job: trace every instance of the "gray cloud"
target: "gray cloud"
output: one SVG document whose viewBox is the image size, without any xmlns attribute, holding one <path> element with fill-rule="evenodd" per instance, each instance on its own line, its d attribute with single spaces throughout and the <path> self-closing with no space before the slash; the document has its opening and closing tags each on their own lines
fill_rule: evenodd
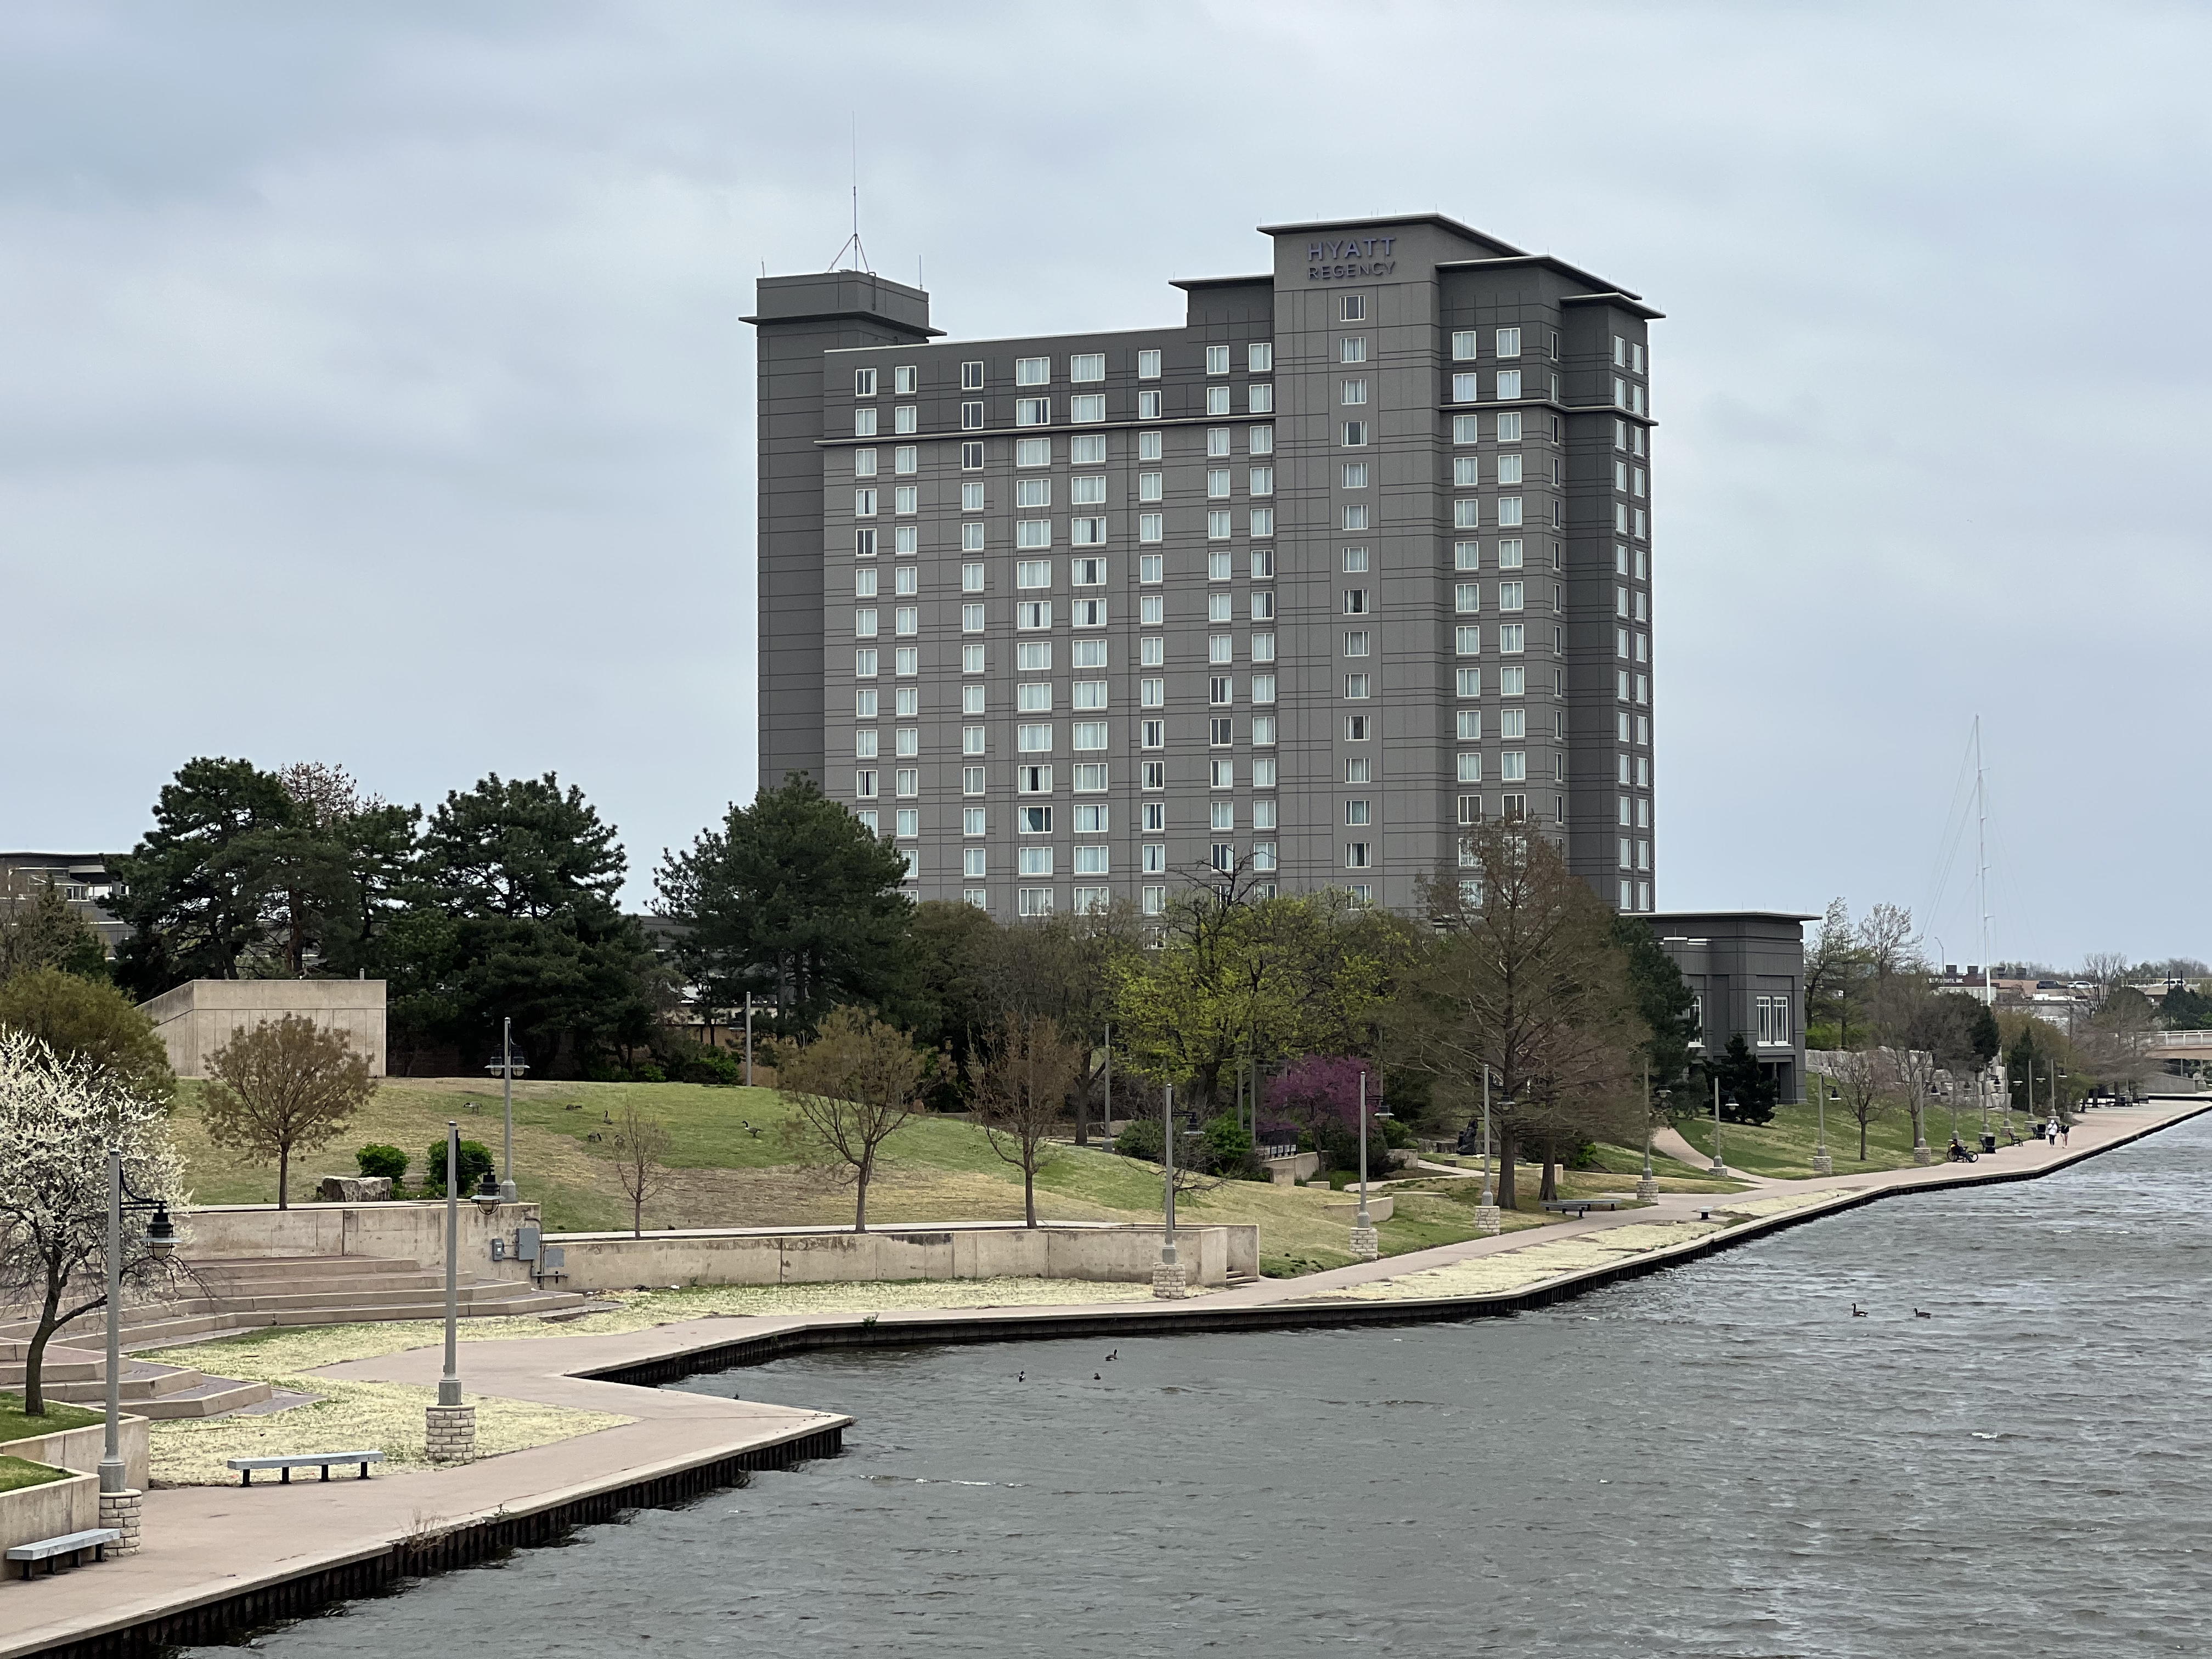
<svg viewBox="0 0 2212 1659">
<path fill-rule="evenodd" d="M 192 752 L 340 759 L 392 797 L 427 799 L 485 773 L 560 769 L 621 824 L 638 872 L 752 787 L 750 280 L 826 263 L 848 229 L 850 121 L 860 130 L 863 234 L 879 270 L 926 280 L 956 334 L 1133 325 L 1179 314 L 1170 277 L 1261 268 L 1260 222 L 1436 207 L 1636 287 L 1670 314 L 1657 328 L 1662 902 L 1818 908 L 1833 893 L 1928 904 L 1969 719 L 1985 716 L 2000 841 L 1997 949 L 2067 957 L 2092 948 L 2212 953 L 2205 910 L 2160 842 L 2205 805 L 2208 786 L 2185 759 L 2210 575 L 2189 488 L 2208 344 L 2190 319 L 2207 145 L 2196 84 L 2212 22 L 2175 7 L 1255 6 L 222 5 L 11 7 L 0 19 L 0 581 L 4 581 L 0 841 L 49 847 L 127 844 L 162 779 Z M 1930 921 L 1954 960 L 1976 954 L 1957 871 Z M 2155 806 L 2132 857 L 2091 850 L 2142 802 Z"/>
</svg>

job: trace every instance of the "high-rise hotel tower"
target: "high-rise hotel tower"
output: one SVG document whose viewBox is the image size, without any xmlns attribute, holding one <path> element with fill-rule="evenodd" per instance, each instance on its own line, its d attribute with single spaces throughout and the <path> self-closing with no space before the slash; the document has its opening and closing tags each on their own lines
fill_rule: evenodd
<svg viewBox="0 0 2212 1659">
<path fill-rule="evenodd" d="M 1187 281 L 1180 327 L 956 343 L 929 325 L 926 293 L 862 271 L 765 278 L 758 285 L 761 776 L 804 771 L 908 853 L 915 896 L 972 902 L 1006 918 L 1125 898 L 1156 910 L 1193 872 L 1236 869 L 1288 892 L 1333 884 L 1395 908 L 1418 902 L 1417 882 L 1456 866 L 1462 825 L 1504 814 L 1541 825 L 1607 901 L 1631 911 L 1653 908 L 1650 307 L 1609 282 L 1435 216 L 1271 227 L 1271 271 Z"/>
</svg>

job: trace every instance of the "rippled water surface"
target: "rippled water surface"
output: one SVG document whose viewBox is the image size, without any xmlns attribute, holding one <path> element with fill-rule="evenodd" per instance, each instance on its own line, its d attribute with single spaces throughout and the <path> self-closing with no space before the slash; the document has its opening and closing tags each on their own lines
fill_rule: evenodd
<svg viewBox="0 0 2212 1659">
<path fill-rule="evenodd" d="M 853 1413 L 846 1455 L 576 1535 L 576 1544 L 447 1577 L 265 1638 L 281 1656 L 458 1650 L 494 1654 L 1125 1656 L 1215 1650 L 1274 1656 L 1335 1652 L 1873 1656 L 2203 1653 L 2212 1650 L 2212 1465 L 2206 1279 L 2212 1264 L 2212 1120 L 2198 1120 L 2045 1181 L 1889 1200 L 1540 1313 L 1455 1326 L 1241 1337 L 1080 1342 L 808 1357 L 680 1385 Z"/>
</svg>

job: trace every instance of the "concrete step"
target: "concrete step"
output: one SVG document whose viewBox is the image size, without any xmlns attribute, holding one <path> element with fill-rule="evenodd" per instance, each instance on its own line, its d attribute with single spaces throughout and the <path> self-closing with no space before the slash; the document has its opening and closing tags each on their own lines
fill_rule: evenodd
<svg viewBox="0 0 2212 1659">
<path fill-rule="evenodd" d="M 155 1401 L 165 1396 L 197 1389 L 206 1381 L 203 1374 L 196 1370 L 125 1358 L 119 1393 L 129 1409 L 137 1410 L 139 1403 Z M 104 1401 L 106 1387 L 103 1364 L 100 1376 L 89 1381 L 72 1381 L 54 1385 L 48 1390 L 57 1398 L 79 1402 Z"/>
<path fill-rule="evenodd" d="M 304 1289 L 326 1285 L 375 1283 L 387 1281 L 412 1282 L 441 1279 L 442 1273 L 412 1261 L 369 1258 L 307 1259 L 315 1263 L 312 1271 L 295 1271 L 286 1260 L 249 1265 L 192 1265 L 192 1278 L 211 1295 L 224 1296 L 277 1286 Z"/>
<path fill-rule="evenodd" d="M 226 1297 L 221 1310 L 227 1314 L 249 1314 L 307 1307 L 345 1307 L 367 1311 L 386 1305 L 415 1304 L 434 1297 L 442 1304 L 443 1285 L 426 1285 L 364 1289 L 349 1285 L 331 1285 L 295 1291 Z M 495 1293 L 483 1286 L 465 1285 L 458 1288 L 462 1303 L 477 1303 Z"/>
<path fill-rule="evenodd" d="M 41 1375 L 46 1384 L 77 1381 L 104 1376 L 104 1355 L 50 1346 L 45 1354 Z M 22 1385 L 27 1362 L 27 1357 L 0 1361 L 0 1388 L 17 1389 Z"/>
<path fill-rule="evenodd" d="M 226 1258 L 193 1258 L 186 1263 L 195 1272 L 210 1276 L 279 1276 L 296 1279 L 315 1277 L 346 1277 L 365 1272 L 388 1270 L 397 1272 L 427 1272 L 421 1263 L 410 1259 L 347 1255 Z"/>
<path fill-rule="evenodd" d="M 158 1420 L 210 1417 L 267 1401 L 271 1396 L 270 1384 L 260 1381 L 246 1382 L 218 1377 L 204 1378 L 194 1389 L 173 1393 L 132 1407 L 137 1414 Z"/>
</svg>

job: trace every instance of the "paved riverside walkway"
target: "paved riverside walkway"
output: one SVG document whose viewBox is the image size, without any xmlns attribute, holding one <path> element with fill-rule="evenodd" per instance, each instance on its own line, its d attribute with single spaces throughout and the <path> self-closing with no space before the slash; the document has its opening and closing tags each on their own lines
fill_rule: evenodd
<svg viewBox="0 0 2212 1659">
<path fill-rule="evenodd" d="M 461 1372 L 470 1394 L 621 1413 L 636 1422 L 451 1469 L 398 1471 L 373 1480 L 157 1490 L 146 1495 L 142 1553 L 48 1578 L 0 1583 L 0 1659 L 16 1659 L 329 1566 L 381 1554 L 408 1536 L 488 1518 L 531 1513 L 848 1422 L 839 1416 L 756 1402 L 599 1381 L 574 1374 L 679 1356 L 784 1330 L 860 1322 L 865 1315 L 710 1317 L 629 1333 L 467 1342 L 461 1349 Z M 2069 1146 L 2053 1150 L 2035 1140 L 1976 1162 L 1795 1182 L 1765 1181 L 1747 1194 L 1662 1194 L 1656 1206 L 1570 1220 L 1284 1280 L 1264 1281 L 1173 1304 L 1130 1303 L 883 1312 L 883 1325 L 1014 1323 L 1087 1313 L 1172 1331 L 1178 1312 L 1309 1303 L 1335 1290 L 1630 1224 L 1694 1218 L 1698 1210 L 1800 1193 L 1838 1193 L 1831 1205 L 1860 1201 L 1870 1193 L 2000 1181 L 2048 1172 L 2211 1108 L 2212 1098 L 2166 1097 L 2135 1109 L 2100 1109 L 2076 1122 Z M 436 1345 L 325 1368 L 330 1376 L 434 1385 L 443 1364 Z M 1734 1236 L 1820 1212 L 1814 1208 L 1746 1224 Z"/>
</svg>

